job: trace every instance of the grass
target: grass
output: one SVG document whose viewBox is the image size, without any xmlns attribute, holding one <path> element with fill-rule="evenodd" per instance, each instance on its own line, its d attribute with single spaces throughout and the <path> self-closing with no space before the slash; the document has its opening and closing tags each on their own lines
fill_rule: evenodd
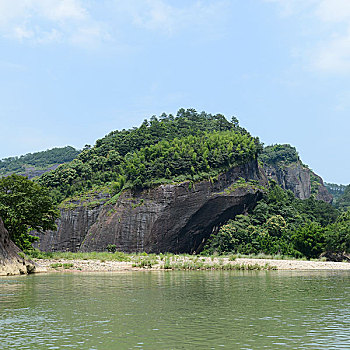
<svg viewBox="0 0 350 350">
<path fill-rule="evenodd" d="M 225 263 L 227 264 L 222 263 L 218 263 L 210 264 L 202 262 L 187 261 L 172 263 L 170 261 L 166 261 L 162 267 L 163 269 L 180 270 L 244 270 L 242 271 L 251 270 L 276 270 L 277 268 L 268 264 L 263 265 L 255 264 L 241 264 L 237 263 L 235 264 Z"/>
<path fill-rule="evenodd" d="M 115 261 L 121 261 L 126 262 L 131 261 L 131 255 L 121 252 L 116 252 L 112 253 L 108 252 L 65 252 L 42 252 L 38 250 L 31 251 L 26 251 L 25 253 L 28 259 L 52 259 L 57 260 L 61 259 L 72 260 L 94 260 Z"/>
<path fill-rule="evenodd" d="M 50 265 L 51 268 L 55 268 L 56 269 L 62 267 L 65 269 L 69 269 L 74 267 L 74 264 L 72 263 L 54 263 Z"/>
<path fill-rule="evenodd" d="M 172 253 L 148 254 L 146 252 L 138 253 L 126 253 L 118 251 L 112 252 L 42 252 L 36 249 L 37 250 L 27 251 L 25 253 L 25 257 L 29 259 L 48 259 L 57 260 L 61 259 L 70 260 L 92 260 L 109 261 L 132 262 L 137 266 L 151 264 L 152 266 L 158 264 L 169 266 L 170 263 L 186 261 L 190 261 L 198 264 L 203 263 L 209 260 L 211 265 L 215 263 L 223 263 L 223 259 L 227 259 L 229 262 L 233 262 L 239 258 L 277 260 L 297 260 L 306 261 L 306 258 L 297 258 L 292 256 L 282 255 L 269 255 L 261 253 L 254 255 L 234 254 L 218 255 L 216 254 L 207 256 L 205 255 L 176 254 Z M 314 261 L 326 261 L 325 257 L 320 259 L 311 259 Z M 20 256 L 24 257 L 23 252 Z"/>
<path fill-rule="evenodd" d="M 26 252 L 26 258 L 33 259 L 63 260 L 56 263 L 63 266 L 52 264 L 56 268 L 70 268 L 74 266 L 64 266 L 63 263 L 70 264 L 69 260 L 96 260 L 99 262 L 104 262 L 113 261 L 130 263 L 130 267 L 145 269 L 183 270 L 272 270 L 277 269 L 270 263 L 246 263 L 242 264 L 236 260 L 240 258 L 255 259 L 264 259 L 269 260 L 273 259 L 284 260 L 308 260 L 304 258 L 297 259 L 291 256 L 258 254 L 256 255 L 231 254 L 223 255 L 213 255 L 207 256 L 201 255 L 179 254 L 170 253 L 148 254 L 144 252 L 140 253 L 106 252 L 41 252 L 37 250 Z M 326 261 L 325 257 L 320 259 L 311 259 L 314 261 Z"/>
<path fill-rule="evenodd" d="M 275 255 L 270 255 L 262 253 L 256 254 L 248 254 L 235 253 L 237 254 L 233 254 L 229 255 L 229 260 L 232 261 L 236 260 L 238 258 L 258 259 L 266 259 L 273 260 L 271 259 L 278 260 L 300 260 L 305 261 L 308 259 L 304 257 L 303 258 L 286 255 L 277 254 Z M 322 261 L 322 259 L 315 259 L 315 261 Z"/>
</svg>

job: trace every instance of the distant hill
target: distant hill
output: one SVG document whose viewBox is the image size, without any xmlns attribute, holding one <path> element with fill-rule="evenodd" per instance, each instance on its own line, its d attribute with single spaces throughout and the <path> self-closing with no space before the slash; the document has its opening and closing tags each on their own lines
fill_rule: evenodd
<svg viewBox="0 0 350 350">
<path fill-rule="evenodd" d="M 65 146 L 67 147 L 55 148 L 40 152 L 30 153 L 17 157 L 11 157 L 0 160 L 0 176 L 7 176 L 15 173 L 18 174 L 27 176 L 31 178 L 41 175 L 46 172 L 54 169 L 58 167 L 58 165 L 69 162 L 76 158 L 79 155 L 80 151 L 71 146 Z"/>
<path fill-rule="evenodd" d="M 327 189 L 332 195 L 334 199 L 334 203 L 336 203 L 340 197 L 344 194 L 345 191 L 347 186 L 346 185 L 330 183 L 324 182 L 326 183 L 324 183 Z"/>
<path fill-rule="evenodd" d="M 336 207 L 341 210 L 348 210 L 350 207 L 350 185 L 346 186 L 342 185 L 337 185 L 343 189 L 342 193 L 339 195 L 337 197 L 335 204 Z"/>
</svg>

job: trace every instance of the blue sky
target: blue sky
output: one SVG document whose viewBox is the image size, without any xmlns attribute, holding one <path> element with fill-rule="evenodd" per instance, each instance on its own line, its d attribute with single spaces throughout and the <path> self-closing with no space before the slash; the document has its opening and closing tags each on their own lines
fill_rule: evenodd
<svg viewBox="0 0 350 350">
<path fill-rule="evenodd" d="M 350 165 L 348 153 L 350 148 L 350 1 L 346 0 L 79 0 L 0 0 L 0 158 L 28 153 L 58 146 L 72 145 L 78 148 L 91 144 L 113 130 L 138 126 L 145 118 L 165 112 L 174 114 L 181 107 L 238 117 L 241 124 L 266 144 L 289 143 L 297 148 L 303 161 L 327 181 L 349 184 Z"/>
</svg>

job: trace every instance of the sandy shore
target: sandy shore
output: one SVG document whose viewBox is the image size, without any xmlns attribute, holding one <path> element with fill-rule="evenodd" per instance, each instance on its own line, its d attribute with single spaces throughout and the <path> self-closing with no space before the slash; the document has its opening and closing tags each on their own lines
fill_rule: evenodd
<svg viewBox="0 0 350 350">
<path fill-rule="evenodd" d="M 96 260 L 85 260 L 47 259 L 36 260 L 36 262 L 39 266 L 38 272 L 66 272 L 70 271 L 83 272 L 119 272 L 126 271 L 149 270 L 159 270 L 163 268 L 163 262 L 159 260 L 150 267 L 146 267 L 135 266 L 135 262 L 104 261 Z M 200 257 L 193 263 L 204 263 L 208 268 L 208 265 L 213 266 L 214 270 L 216 265 L 236 264 L 253 265 L 257 264 L 266 268 L 268 265 L 274 269 L 281 270 L 296 270 L 300 271 L 315 270 L 350 270 L 350 263 L 342 262 L 307 261 L 297 260 L 258 259 L 242 258 L 238 258 L 234 261 L 231 261 L 227 258 L 215 258 L 215 259 Z M 193 262 L 193 258 L 183 257 L 179 257 L 174 259 L 173 263 L 178 263 Z"/>
</svg>

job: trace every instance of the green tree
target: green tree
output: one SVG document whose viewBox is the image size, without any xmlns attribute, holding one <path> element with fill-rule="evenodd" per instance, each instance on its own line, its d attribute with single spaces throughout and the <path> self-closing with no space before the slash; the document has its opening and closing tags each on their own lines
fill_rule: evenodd
<svg viewBox="0 0 350 350">
<path fill-rule="evenodd" d="M 321 227 L 318 223 L 310 222 L 310 223 L 301 227 L 292 234 L 292 241 L 294 245 L 295 249 L 301 253 L 309 259 L 312 258 L 318 258 L 322 252 L 324 248 L 325 244 L 325 232 L 324 234 L 325 229 Z"/>
<path fill-rule="evenodd" d="M 59 217 L 59 213 L 53 204 L 51 198 L 46 189 L 22 176 L 16 175 L 11 175 L 0 179 L 0 216 L 3 220 L 5 226 L 9 232 L 11 239 L 22 249 L 32 249 L 31 244 L 38 238 L 28 234 L 32 229 L 41 232 L 47 230 L 56 230 L 55 220 Z"/>
</svg>

